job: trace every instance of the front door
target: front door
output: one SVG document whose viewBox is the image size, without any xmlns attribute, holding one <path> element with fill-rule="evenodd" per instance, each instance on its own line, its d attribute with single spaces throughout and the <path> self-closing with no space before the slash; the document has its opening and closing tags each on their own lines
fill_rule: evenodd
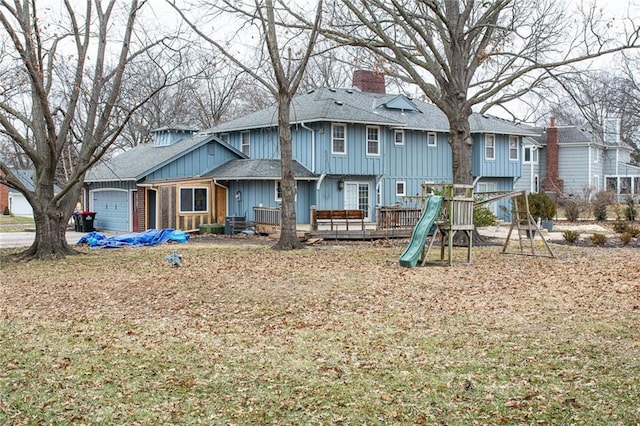
<svg viewBox="0 0 640 426">
<path fill-rule="evenodd" d="M 345 182 L 344 199 L 344 208 L 348 210 L 354 209 L 365 210 L 365 220 L 370 220 L 370 184 L 363 182 Z"/>
<path fill-rule="evenodd" d="M 147 206 L 146 204 L 147 212 L 146 216 L 147 220 L 147 229 L 156 229 L 157 223 L 156 224 L 157 216 L 157 191 L 153 189 L 149 189 L 147 192 Z"/>
</svg>

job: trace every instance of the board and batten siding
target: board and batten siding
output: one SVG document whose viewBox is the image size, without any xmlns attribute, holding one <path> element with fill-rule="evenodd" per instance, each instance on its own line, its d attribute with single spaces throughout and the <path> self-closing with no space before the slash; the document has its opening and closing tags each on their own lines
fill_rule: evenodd
<svg viewBox="0 0 640 426">
<path fill-rule="evenodd" d="M 245 216 L 247 221 L 254 222 L 254 216 L 253 207 L 260 206 L 270 208 L 276 208 L 281 206 L 281 201 L 276 200 L 275 184 L 275 180 L 251 180 L 249 181 L 231 181 L 228 185 L 227 216 Z M 296 181 L 297 194 L 296 195 L 296 222 L 300 224 L 305 223 L 309 223 L 310 219 L 309 205 L 315 204 L 315 181 Z M 241 194 L 240 201 L 235 197 L 239 190 Z"/>
<path fill-rule="evenodd" d="M 219 144 L 214 142 L 210 142 L 174 160 L 148 175 L 146 179 L 151 181 L 156 180 L 183 178 L 187 178 L 199 175 L 229 161 L 237 158 L 237 156 Z"/>
<path fill-rule="evenodd" d="M 522 164 L 521 160 L 522 152 L 522 138 L 518 136 L 519 140 L 518 153 L 519 156 L 517 160 L 509 160 L 509 135 L 495 134 L 495 151 L 493 160 L 487 160 L 485 154 L 485 134 L 474 134 L 472 136 L 474 141 L 472 151 L 472 168 L 473 176 L 494 177 L 520 177 L 522 174 Z"/>
</svg>

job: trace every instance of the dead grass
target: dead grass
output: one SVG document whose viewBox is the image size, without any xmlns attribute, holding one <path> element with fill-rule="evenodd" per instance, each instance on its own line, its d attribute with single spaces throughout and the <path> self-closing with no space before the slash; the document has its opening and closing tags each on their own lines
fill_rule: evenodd
<svg viewBox="0 0 640 426">
<path fill-rule="evenodd" d="M 559 259 L 501 255 L 499 247 L 474 248 L 474 265 L 404 269 L 384 261 L 398 258 L 404 246 L 320 246 L 293 252 L 275 252 L 266 246 L 191 244 L 185 246 L 93 251 L 58 262 L 1 265 L 0 271 L 0 357 L 0 389 L 0 424 L 170 424 L 391 424 L 637 424 L 640 420 L 640 343 L 637 338 L 640 309 L 640 253 L 637 248 L 606 249 L 553 246 Z M 183 256 L 183 267 L 173 268 L 162 259 L 176 247 Z"/>
</svg>

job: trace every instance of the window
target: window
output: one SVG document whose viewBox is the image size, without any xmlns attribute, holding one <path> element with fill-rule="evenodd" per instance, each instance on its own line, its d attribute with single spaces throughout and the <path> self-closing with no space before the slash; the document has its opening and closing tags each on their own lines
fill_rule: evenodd
<svg viewBox="0 0 640 426">
<path fill-rule="evenodd" d="M 250 133 L 249 131 L 245 131 L 241 133 L 241 152 L 248 156 L 250 156 Z"/>
<path fill-rule="evenodd" d="M 181 213 L 185 213 L 204 212 L 208 211 L 208 188 L 188 187 L 184 187 L 180 189 L 180 197 L 179 204 Z"/>
<path fill-rule="evenodd" d="M 487 134 L 486 136 L 485 134 L 485 159 L 488 160 L 494 160 L 495 158 L 495 136 L 491 134 Z"/>
<path fill-rule="evenodd" d="M 523 151 L 524 151 L 523 163 L 528 164 L 537 164 L 538 162 L 538 149 L 535 147 L 524 147 Z"/>
<path fill-rule="evenodd" d="M 406 194 L 406 185 L 405 181 L 397 181 L 396 184 L 396 196 L 405 196 Z"/>
<path fill-rule="evenodd" d="M 540 192 L 539 176 L 538 175 L 534 175 L 533 185 L 532 192 L 536 193 Z"/>
<path fill-rule="evenodd" d="M 509 136 L 509 160 L 512 161 L 517 161 L 519 158 L 518 154 L 519 152 L 519 141 L 517 136 Z"/>
<path fill-rule="evenodd" d="M 228 143 L 229 143 L 229 134 L 227 133 L 222 133 L 224 134 L 220 134 L 219 137 L 223 142 Z"/>
<path fill-rule="evenodd" d="M 620 177 L 620 194 L 626 195 L 631 194 L 631 177 Z"/>
<path fill-rule="evenodd" d="M 640 194 L 640 177 L 634 177 L 633 180 L 633 186 L 634 184 L 633 193 L 636 194 Z"/>
<path fill-rule="evenodd" d="M 282 200 L 282 190 L 281 181 L 276 181 L 275 184 L 275 201 L 277 202 L 281 202 Z M 294 201 L 297 201 L 297 183 L 295 183 L 295 190 L 294 188 L 295 193 L 294 197 Z"/>
<path fill-rule="evenodd" d="M 592 150 L 592 154 L 593 162 L 595 163 L 599 163 L 600 159 L 600 150 L 596 147 L 594 146 L 589 148 Z"/>
<path fill-rule="evenodd" d="M 346 154 L 346 125 L 342 124 L 332 124 L 332 154 Z"/>
<path fill-rule="evenodd" d="M 404 145 L 404 142 L 405 134 L 403 130 L 395 130 L 394 135 L 395 146 L 396 145 Z"/>
<path fill-rule="evenodd" d="M 596 193 L 600 191 L 599 178 L 599 176 L 598 175 L 594 175 L 592 178 L 592 186 Z"/>
<path fill-rule="evenodd" d="M 606 177 L 605 184 L 606 182 L 606 190 L 612 190 L 616 192 L 617 194 L 617 178 L 615 177 Z"/>
<path fill-rule="evenodd" d="M 436 147 L 437 145 L 437 140 L 436 133 L 434 132 L 430 132 L 428 133 L 427 134 L 427 146 L 432 147 Z"/>
<path fill-rule="evenodd" d="M 379 155 L 380 153 L 379 127 L 367 127 L 367 147 L 366 151 L 367 155 Z"/>
</svg>

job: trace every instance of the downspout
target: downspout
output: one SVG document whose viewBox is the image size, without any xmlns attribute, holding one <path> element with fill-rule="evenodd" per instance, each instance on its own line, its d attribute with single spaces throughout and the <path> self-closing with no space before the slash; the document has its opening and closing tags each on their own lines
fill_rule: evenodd
<svg viewBox="0 0 640 426">
<path fill-rule="evenodd" d="M 592 168 L 592 164 L 593 160 L 592 155 L 592 149 L 596 149 L 597 149 L 597 147 L 594 143 L 593 148 L 591 144 L 589 144 L 588 155 L 588 177 L 587 188 L 590 187 L 593 181 L 592 176 L 593 173 Z"/>
<path fill-rule="evenodd" d="M 482 177 L 483 176 L 477 176 L 474 180 L 472 184 L 474 188 L 475 188 L 475 187 L 478 182 Z"/>
<path fill-rule="evenodd" d="M 325 173 L 323 173 L 318 180 L 316 185 L 316 189 L 319 191 L 322 184 L 327 174 Z"/>
<path fill-rule="evenodd" d="M 311 132 L 311 142 L 312 146 L 311 153 L 311 172 L 315 174 L 316 164 L 315 158 L 316 154 L 316 148 L 315 131 L 309 127 L 303 122 L 301 122 L 301 127 Z"/>
</svg>

